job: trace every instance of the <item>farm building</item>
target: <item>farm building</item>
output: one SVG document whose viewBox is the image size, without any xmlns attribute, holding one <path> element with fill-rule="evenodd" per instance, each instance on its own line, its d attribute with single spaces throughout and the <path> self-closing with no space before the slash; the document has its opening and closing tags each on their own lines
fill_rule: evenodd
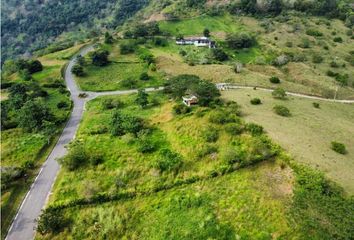
<svg viewBox="0 0 354 240">
<path fill-rule="evenodd" d="M 184 38 L 176 39 L 176 44 L 179 45 L 194 45 L 198 47 L 204 47 L 215 48 L 216 46 L 216 45 L 215 41 L 211 41 L 209 38 L 205 37 L 186 37 L 188 38 Z"/>
<path fill-rule="evenodd" d="M 188 106 L 194 105 L 198 103 L 198 98 L 196 96 L 192 95 L 190 96 L 188 96 L 182 97 L 183 103 Z"/>
</svg>

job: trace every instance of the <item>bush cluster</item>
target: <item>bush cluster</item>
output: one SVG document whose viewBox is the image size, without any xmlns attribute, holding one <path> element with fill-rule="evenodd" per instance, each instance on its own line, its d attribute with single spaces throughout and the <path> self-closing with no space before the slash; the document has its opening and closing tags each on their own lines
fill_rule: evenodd
<svg viewBox="0 0 354 240">
<path fill-rule="evenodd" d="M 291 116 L 290 110 L 286 107 L 282 105 L 276 105 L 273 107 L 273 111 L 278 115 L 285 117 L 287 117 Z"/>
<path fill-rule="evenodd" d="M 347 152 L 345 145 L 343 143 L 339 143 L 339 142 L 334 141 L 332 142 L 331 143 L 331 149 L 336 152 L 342 154 L 346 154 Z"/>
</svg>

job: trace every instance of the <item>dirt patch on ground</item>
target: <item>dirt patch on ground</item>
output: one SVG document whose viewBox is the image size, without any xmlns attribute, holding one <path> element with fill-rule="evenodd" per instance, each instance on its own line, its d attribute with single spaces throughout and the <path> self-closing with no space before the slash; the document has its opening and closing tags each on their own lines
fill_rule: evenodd
<svg viewBox="0 0 354 240">
<path fill-rule="evenodd" d="M 166 16 L 162 13 L 155 13 L 151 15 L 148 19 L 143 22 L 146 23 L 158 21 L 161 21 L 166 20 Z"/>
</svg>

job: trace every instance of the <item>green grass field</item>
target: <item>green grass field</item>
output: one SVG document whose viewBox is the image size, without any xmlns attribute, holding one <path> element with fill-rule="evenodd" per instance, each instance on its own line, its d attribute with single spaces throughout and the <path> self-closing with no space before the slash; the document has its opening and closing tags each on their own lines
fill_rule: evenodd
<svg viewBox="0 0 354 240">
<path fill-rule="evenodd" d="M 150 93 L 150 99 L 157 98 L 160 104 L 142 109 L 134 103 L 135 95 L 102 97 L 89 102 L 75 142 L 81 143 L 89 154 L 102 156 L 103 162 L 95 167 L 86 163 L 74 171 L 68 171 L 64 166 L 59 175 L 48 205 L 59 207 L 71 225 L 58 234 L 37 235 L 37 239 L 65 239 L 69 238 L 82 239 L 118 238 L 141 239 L 204 239 L 212 237 L 219 239 L 303 239 L 309 237 L 313 239 L 329 239 L 336 234 L 347 236 L 351 234 L 349 229 L 351 224 L 350 215 L 352 202 L 341 197 L 340 192 L 331 189 L 321 175 L 305 169 L 289 159 L 276 145 L 270 144 L 279 154 L 253 166 L 239 168 L 233 164 L 233 170 L 225 171 L 225 157 L 229 149 L 236 146 L 252 156 L 266 156 L 268 140 L 265 136 L 251 136 L 246 130 L 241 134 L 231 136 L 226 130 L 225 125 L 211 123 L 209 119 L 221 109 L 195 108 L 191 113 L 177 116 L 171 113 L 173 104 L 165 96 L 159 93 Z M 157 143 L 158 148 L 168 148 L 182 155 L 183 163 L 177 171 L 161 172 L 152 164 L 160 158 L 159 150 L 142 154 L 139 150 L 141 135 L 137 138 L 129 134 L 119 137 L 112 136 L 109 132 L 112 110 L 103 109 L 103 103 L 109 99 L 125 103 L 120 111 L 142 117 L 153 131 L 144 137 L 144 141 Z M 206 142 L 204 132 L 215 128 L 219 135 L 215 142 Z M 112 201 L 94 197 L 101 196 L 112 196 Z M 113 197 L 126 194 L 133 194 L 121 199 Z M 241 106 L 246 117 L 247 109 L 244 102 Z M 332 193 L 328 195 L 322 192 L 322 186 Z M 79 206 L 82 200 L 94 202 Z M 212 150 L 205 151 L 205 146 L 209 146 Z"/>
<path fill-rule="evenodd" d="M 230 32 L 236 32 L 244 29 L 242 25 L 237 20 L 237 19 L 229 15 L 219 16 L 214 17 L 206 16 L 198 17 L 181 21 L 163 21 L 159 22 L 159 26 L 162 31 L 168 32 L 174 36 L 176 36 L 179 34 L 186 35 L 202 35 L 205 28 L 207 28 L 216 35 L 221 33 Z"/>
<path fill-rule="evenodd" d="M 333 103 L 293 97 L 288 97 L 288 100 L 276 100 L 272 98 L 271 93 L 258 90 L 243 90 L 232 90 L 223 92 L 223 98 L 236 101 L 243 106 L 242 110 L 246 119 L 262 125 L 273 139 L 283 147 L 298 161 L 308 164 L 313 167 L 325 172 L 328 177 L 338 183 L 350 194 L 354 194 L 354 140 L 352 137 L 354 134 L 353 122 L 354 116 L 354 106 L 350 104 Z M 272 107 L 277 104 L 284 105 L 290 109 L 292 116 L 288 118 L 281 117 L 272 112 Z M 332 140 L 342 142 L 346 145 L 348 152 L 345 156 L 335 152 L 330 148 Z M 250 104 L 250 100 L 256 97 L 260 98 L 264 104 L 255 106 Z M 314 108 L 312 103 L 317 101 L 320 105 L 319 109 Z"/>
<path fill-rule="evenodd" d="M 141 61 L 136 54 L 121 55 L 119 52 L 119 44 L 115 43 L 111 45 L 103 44 L 102 48 L 110 52 L 109 58 L 110 62 L 107 66 L 99 67 L 91 64 L 89 58 L 85 58 L 88 63 L 84 66 L 85 76 L 81 77 L 76 77 L 76 81 L 81 89 L 87 91 L 105 91 L 134 88 L 140 88 L 161 86 L 163 83 L 162 75 L 157 72 L 149 70 L 149 66 Z M 148 73 L 150 80 L 140 80 L 140 75 L 144 72 Z M 131 79 L 135 82 L 129 86 L 122 84 L 122 81 L 126 80 Z"/>
</svg>

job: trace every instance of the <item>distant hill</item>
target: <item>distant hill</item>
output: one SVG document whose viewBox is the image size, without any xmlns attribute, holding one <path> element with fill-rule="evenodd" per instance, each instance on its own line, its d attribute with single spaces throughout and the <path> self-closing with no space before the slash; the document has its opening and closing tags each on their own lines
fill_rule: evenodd
<svg viewBox="0 0 354 240">
<path fill-rule="evenodd" d="M 56 39 L 60 35 L 66 32 L 71 32 L 71 37 L 75 40 L 92 35 L 92 30 L 106 28 L 113 28 L 119 25 L 127 18 L 131 16 L 145 5 L 148 0 L 131 0 L 127 1 L 121 0 L 92 0 L 88 1 L 74 0 L 28 0 L 24 1 L 18 0 L 7 0 L 2 2 L 1 26 L 2 30 L 1 36 L 2 40 L 2 51 L 1 55 L 3 60 L 27 53 L 30 53 L 38 49 L 45 47 Z"/>
</svg>

